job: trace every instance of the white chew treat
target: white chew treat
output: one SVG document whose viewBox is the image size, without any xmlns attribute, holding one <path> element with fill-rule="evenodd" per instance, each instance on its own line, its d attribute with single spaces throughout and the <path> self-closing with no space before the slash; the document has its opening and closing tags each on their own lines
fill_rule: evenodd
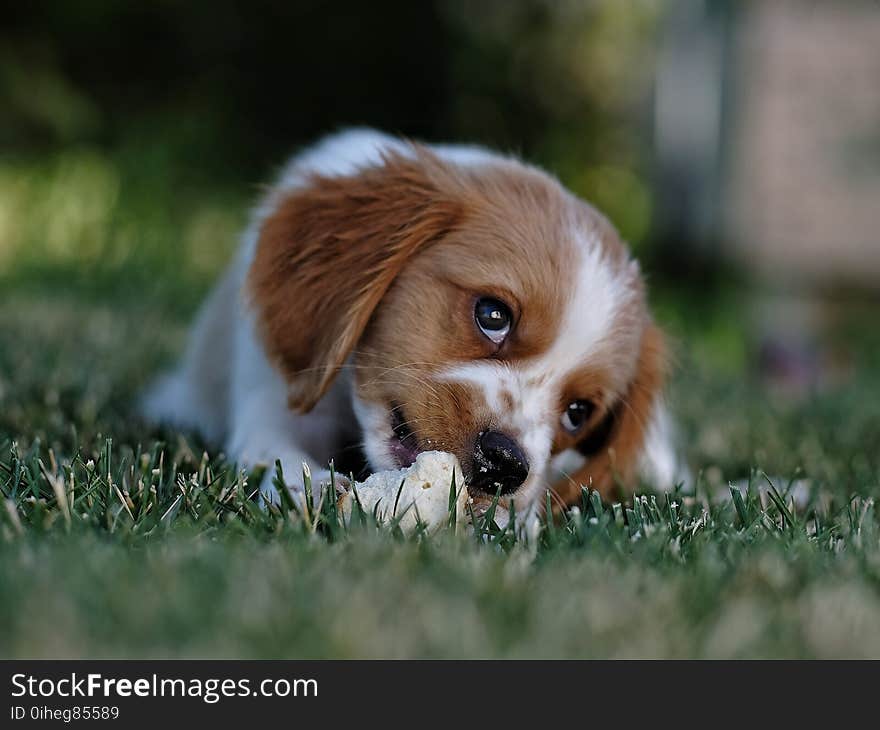
<svg viewBox="0 0 880 730">
<path fill-rule="evenodd" d="M 386 522 L 400 516 L 399 525 L 404 532 L 410 532 L 420 520 L 431 532 L 447 524 L 449 513 L 449 501 L 450 485 L 455 474 L 457 525 L 464 521 L 467 498 L 467 492 L 458 460 L 453 454 L 437 451 L 419 453 L 414 464 L 408 468 L 374 473 L 364 481 L 354 484 L 358 499 L 364 511 L 370 514 L 375 510 L 379 521 Z M 340 497 L 337 504 L 346 522 L 350 520 L 355 500 L 353 492 L 349 491 Z"/>
</svg>

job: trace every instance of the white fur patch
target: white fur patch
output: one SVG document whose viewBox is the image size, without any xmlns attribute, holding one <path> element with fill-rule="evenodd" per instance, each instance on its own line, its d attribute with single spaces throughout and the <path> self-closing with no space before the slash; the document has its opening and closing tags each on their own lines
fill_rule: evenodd
<svg viewBox="0 0 880 730">
<path fill-rule="evenodd" d="M 395 468 L 396 462 L 389 450 L 389 442 L 393 436 L 389 411 L 383 406 L 365 401 L 357 396 L 356 389 L 352 388 L 351 394 L 353 409 L 363 435 L 362 445 L 369 464 L 375 469 L 390 469 Z"/>
<path fill-rule="evenodd" d="M 412 147 L 402 140 L 371 129 L 355 128 L 326 138 L 293 159 L 283 171 L 275 188 L 281 190 L 291 190 L 301 185 L 306 175 L 316 173 L 326 176 L 340 176 L 351 175 L 363 169 L 381 165 L 383 152 L 394 152 L 408 157 L 412 157 Z M 425 145 L 442 159 L 457 165 L 468 166 L 487 164 L 504 160 L 502 156 L 477 146 L 467 145 Z"/>
<path fill-rule="evenodd" d="M 552 480 L 563 479 L 578 471 L 586 464 L 587 458 L 575 449 L 568 449 L 557 454 L 551 461 L 551 468 L 552 472 L 550 476 Z"/>
<path fill-rule="evenodd" d="M 682 459 L 678 449 L 678 439 L 674 423 L 665 404 L 661 400 L 653 409 L 645 438 L 644 450 L 639 465 L 641 477 L 652 487 L 659 490 L 669 490 L 679 484 L 689 487 L 692 482 L 692 476 L 689 469 Z"/>
</svg>

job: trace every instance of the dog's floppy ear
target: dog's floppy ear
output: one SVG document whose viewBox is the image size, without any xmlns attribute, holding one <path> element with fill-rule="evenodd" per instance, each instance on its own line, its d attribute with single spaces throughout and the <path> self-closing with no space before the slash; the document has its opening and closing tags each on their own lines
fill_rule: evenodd
<svg viewBox="0 0 880 730">
<path fill-rule="evenodd" d="M 667 359 L 664 337 L 658 327 L 651 322 L 643 332 L 636 373 L 624 396 L 595 428 L 578 443 L 576 448 L 587 459 L 585 464 L 562 483 L 553 486 L 565 504 L 573 504 L 579 497 L 581 484 L 595 489 L 607 500 L 616 484 L 628 485 L 635 475 L 653 410 L 657 406 L 665 380 Z"/>
<path fill-rule="evenodd" d="M 323 395 L 358 342 L 372 314 L 399 272 L 413 255 L 452 230 L 461 215 L 460 198 L 454 194 L 454 174 L 431 152 L 414 144 L 411 154 L 385 153 L 382 163 L 351 175 L 336 177 L 313 175 L 303 185 L 281 196 L 262 224 L 248 278 L 249 293 L 256 313 L 258 328 L 269 353 L 288 380 L 290 407 L 308 412 Z"/>
</svg>

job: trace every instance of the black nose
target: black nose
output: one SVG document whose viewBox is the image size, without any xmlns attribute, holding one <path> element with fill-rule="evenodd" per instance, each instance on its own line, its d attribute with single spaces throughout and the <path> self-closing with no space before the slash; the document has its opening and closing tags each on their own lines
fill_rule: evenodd
<svg viewBox="0 0 880 730">
<path fill-rule="evenodd" d="M 474 452 L 474 473 L 471 480 L 472 485 L 493 495 L 500 488 L 502 494 L 507 494 L 517 489 L 526 479 L 529 469 L 528 461 L 517 443 L 504 434 L 496 431 L 490 431 L 480 434 Z"/>
</svg>

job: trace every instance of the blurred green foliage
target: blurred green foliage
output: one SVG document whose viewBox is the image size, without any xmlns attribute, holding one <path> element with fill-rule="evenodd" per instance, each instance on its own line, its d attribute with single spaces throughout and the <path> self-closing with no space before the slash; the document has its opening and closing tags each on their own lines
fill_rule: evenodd
<svg viewBox="0 0 880 730">
<path fill-rule="evenodd" d="M 0 35 L 0 276 L 30 270 L 40 282 L 53 273 L 70 279 L 123 272 L 147 282 L 174 274 L 191 283 L 209 280 L 228 258 L 249 202 L 291 150 L 341 126 L 363 124 L 430 140 L 475 141 L 518 152 L 550 168 L 578 193 L 595 202 L 637 247 L 648 238 L 651 222 L 649 115 L 652 57 L 665 3 L 492 1 L 475 4 L 456 0 L 429 2 L 335 3 L 331 11 L 322 3 L 234 2 L 37 2 L 9 6 Z"/>
</svg>

